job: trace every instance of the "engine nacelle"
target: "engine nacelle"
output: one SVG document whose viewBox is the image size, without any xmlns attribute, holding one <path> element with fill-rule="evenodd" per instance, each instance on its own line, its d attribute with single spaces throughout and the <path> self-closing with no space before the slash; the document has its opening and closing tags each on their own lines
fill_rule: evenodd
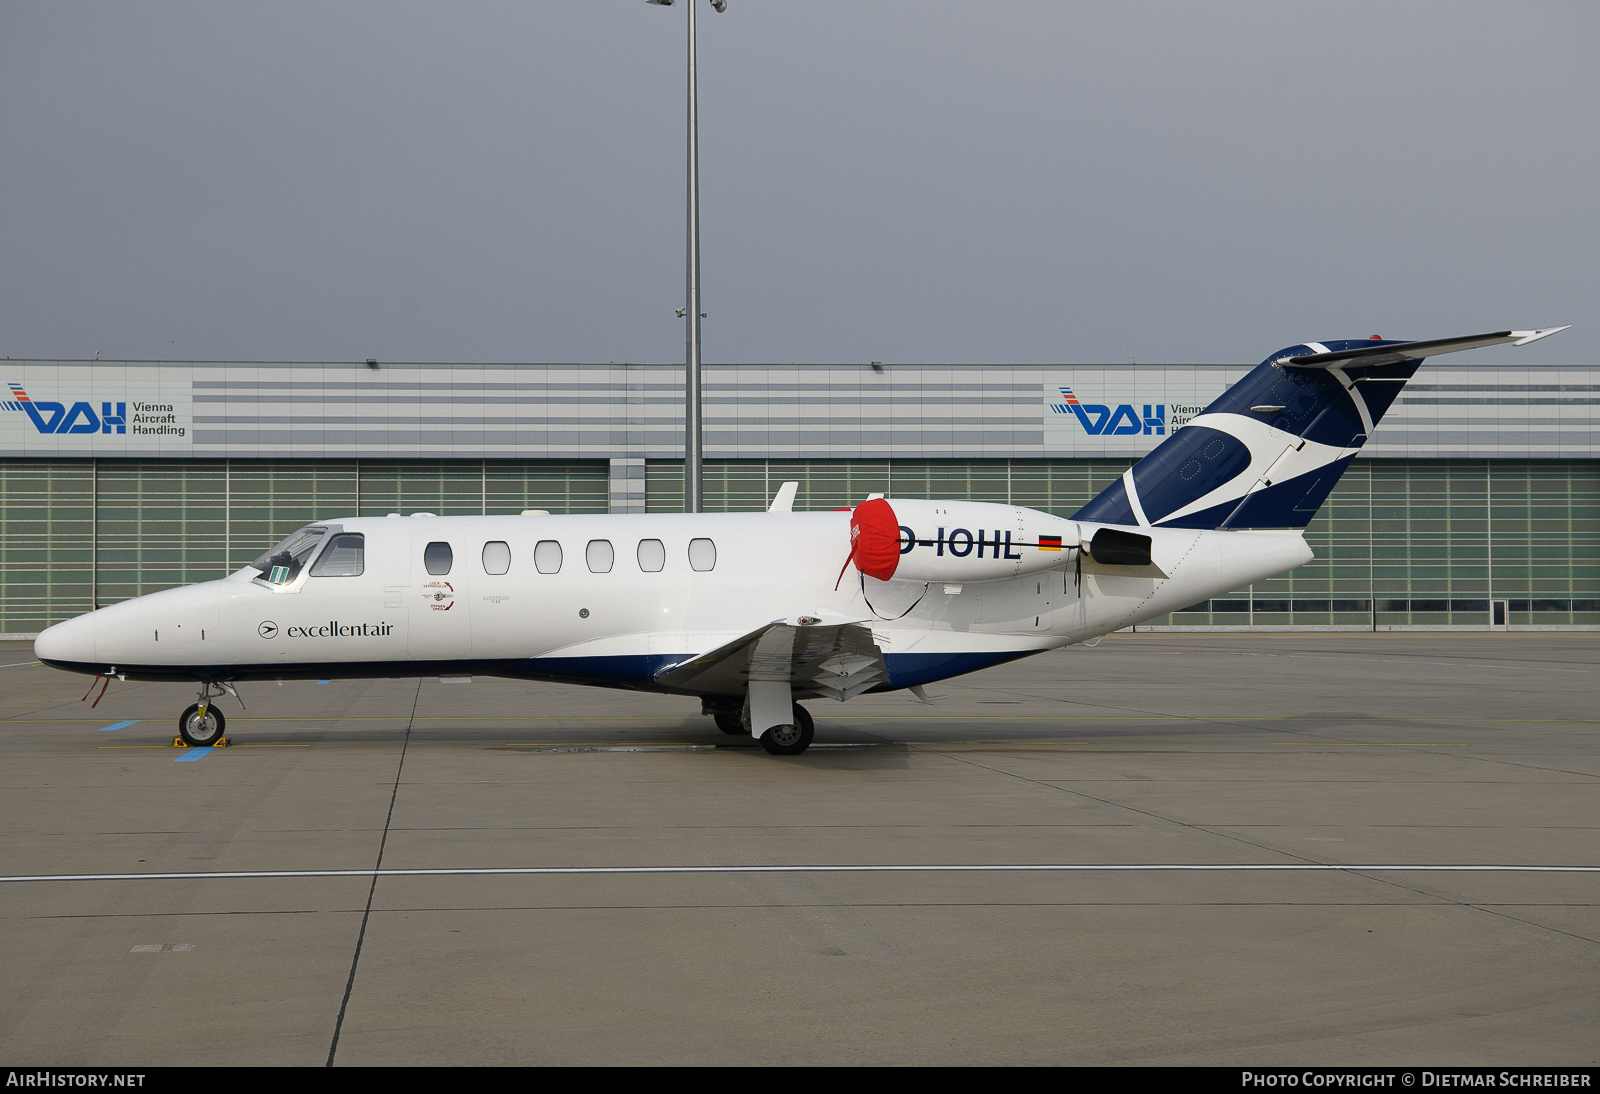
<svg viewBox="0 0 1600 1094">
<path fill-rule="evenodd" d="M 858 505 L 851 516 L 852 558 L 858 570 L 881 581 L 893 578 L 924 581 L 972 582 L 1001 579 L 1060 567 L 1071 558 L 1070 552 L 1079 546 L 1077 524 L 1061 518 L 1017 506 L 989 503 L 876 498 Z"/>
</svg>

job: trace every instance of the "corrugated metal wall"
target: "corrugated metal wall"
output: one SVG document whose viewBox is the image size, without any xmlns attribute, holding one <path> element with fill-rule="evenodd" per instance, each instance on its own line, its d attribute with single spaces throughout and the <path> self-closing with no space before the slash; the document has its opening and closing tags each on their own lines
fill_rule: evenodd
<svg viewBox="0 0 1600 1094">
<path fill-rule="evenodd" d="M 608 461 L 394 460 L 0 459 L 0 633 L 29 633 L 100 604 L 224 575 L 303 523 L 335 516 L 424 511 L 450 515 L 542 508 L 555 512 L 606 512 L 613 495 Z M 1171 625 L 1487 625 L 1490 599 L 1507 599 L 1511 625 L 1600 625 L 1600 463 L 1593 460 L 1375 460 L 1356 462 L 1306 533 L 1317 560 L 1288 575 L 1168 617 Z M 987 459 L 885 460 L 710 460 L 705 478 L 708 510 L 761 510 L 782 481 L 800 481 L 797 509 L 829 509 L 855 504 L 869 493 L 1009 502 L 1068 516 L 1122 472 L 1130 460 Z M 645 466 L 645 509 L 682 511 L 681 462 L 651 460 Z"/>
</svg>

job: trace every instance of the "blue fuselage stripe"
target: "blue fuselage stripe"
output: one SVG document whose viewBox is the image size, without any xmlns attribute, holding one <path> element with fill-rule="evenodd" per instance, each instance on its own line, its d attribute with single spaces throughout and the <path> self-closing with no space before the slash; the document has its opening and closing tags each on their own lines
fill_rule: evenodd
<svg viewBox="0 0 1600 1094">
<path fill-rule="evenodd" d="M 685 660 L 681 654 L 643 654 L 590 657 L 418 661 L 326 662 L 293 666 L 281 664 L 146 666 L 118 666 L 118 674 L 132 680 L 211 680 L 292 679 L 316 681 L 441 676 L 487 676 L 599 685 L 665 693 L 696 694 L 658 684 L 655 679 L 664 670 Z M 894 690 L 925 684 L 971 672 L 1041 652 L 1031 649 L 968 652 L 883 654 L 889 683 L 874 690 Z M 91 675 L 104 670 L 102 666 L 53 660 L 44 662 L 52 667 Z"/>
</svg>

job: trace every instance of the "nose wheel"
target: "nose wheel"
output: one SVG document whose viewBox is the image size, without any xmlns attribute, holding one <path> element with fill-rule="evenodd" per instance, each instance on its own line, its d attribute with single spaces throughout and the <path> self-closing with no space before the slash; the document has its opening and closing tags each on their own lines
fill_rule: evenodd
<svg viewBox="0 0 1600 1094">
<path fill-rule="evenodd" d="M 210 747 L 228 744 L 224 735 L 226 723 L 224 715 L 212 702 L 212 698 L 230 695 L 244 705 L 242 698 L 233 684 L 225 681 L 202 681 L 197 701 L 185 709 L 179 719 L 178 726 L 179 737 L 185 745 L 192 747 Z"/>
<path fill-rule="evenodd" d="M 186 708 L 178 722 L 178 733 L 182 740 L 191 747 L 212 747 L 223 737 L 225 729 L 225 717 L 219 709 L 209 704 L 203 708 L 199 702 Z"/>
</svg>

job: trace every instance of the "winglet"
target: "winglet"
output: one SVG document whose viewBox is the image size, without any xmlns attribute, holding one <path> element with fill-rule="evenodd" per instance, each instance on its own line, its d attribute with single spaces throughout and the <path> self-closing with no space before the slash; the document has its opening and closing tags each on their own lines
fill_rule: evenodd
<svg viewBox="0 0 1600 1094">
<path fill-rule="evenodd" d="M 797 493 L 799 483 L 795 481 L 788 481 L 781 484 L 768 509 L 768 513 L 792 512 L 793 503 Z"/>
<path fill-rule="evenodd" d="M 1518 340 L 1511 343 L 1515 346 L 1522 346 L 1567 329 L 1571 326 L 1570 324 L 1554 328 L 1526 331 L 1511 331 L 1512 336 Z"/>
</svg>

